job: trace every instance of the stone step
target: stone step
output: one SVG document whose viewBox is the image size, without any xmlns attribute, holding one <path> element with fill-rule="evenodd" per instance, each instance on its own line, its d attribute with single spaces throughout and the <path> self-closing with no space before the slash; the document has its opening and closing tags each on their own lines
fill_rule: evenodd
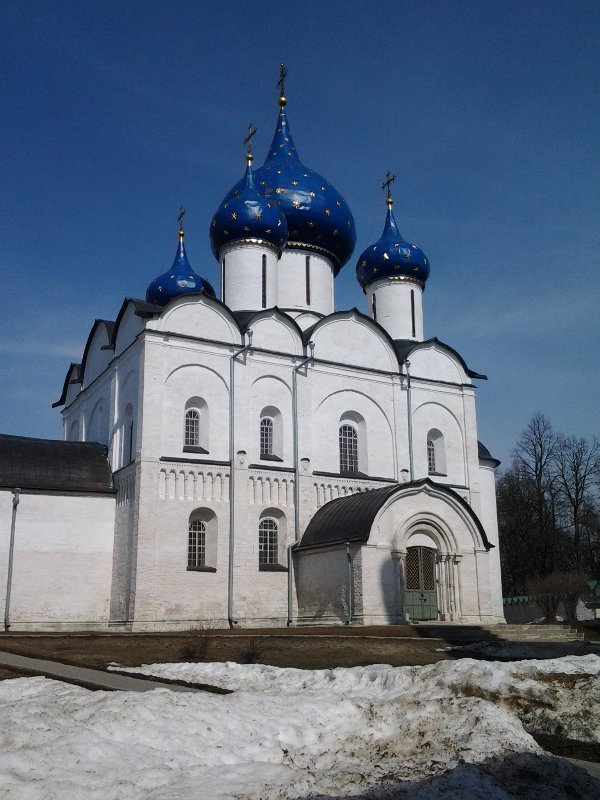
<svg viewBox="0 0 600 800">
<path fill-rule="evenodd" d="M 584 636 L 567 625 L 498 625 L 482 626 L 458 624 L 450 625 L 441 625 L 434 623 L 423 623 L 412 627 L 416 635 L 425 638 L 443 638 L 452 641 L 463 641 L 467 642 L 488 641 L 561 642 L 582 641 Z"/>
</svg>

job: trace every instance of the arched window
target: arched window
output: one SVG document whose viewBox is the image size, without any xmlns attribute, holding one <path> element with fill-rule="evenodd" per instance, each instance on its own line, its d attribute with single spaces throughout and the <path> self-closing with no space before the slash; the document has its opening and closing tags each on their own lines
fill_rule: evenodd
<svg viewBox="0 0 600 800">
<path fill-rule="evenodd" d="M 185 446 L 198 447 L 200 439 L 200 412 L 194 408 L 189 408 L 185 414 L 185 433 L 184 442 Z"/>
<path fill-rule="evenodd" d="M 427 444 L 427 452 L 428 470 L 429 474 L 436 472 L 435 447 L 434 442 L 430 439 L 428 439 Z"/>
<path fill-rule="evenodd" d="M 278 564 L 279 547 L 278 536 L 278 525 L 276 520 L 271 518 L 262 518 L 259 524 L 259 567 L 266 565 L 273 565 Z"/>
<path fill-rule="evenodd" d="M 273 455 L 273 418 L 265 416 L 260 419 L 260 454 L 261 458 Z"/>
<path fill-rule="evenodd" d="M 206 566 L 206 523 L 202 520 L 194 519 L 189 522 L 188 553 L 188 569 L 194 569 Z"/>
<path fill-rule="evenodd" d="M 358 472 L 358 436 L 356 428 L 349 424 L 342 424 L 339 429 L 340 473 L 350 472 Z"/>
<path fill-rule="evenodd" d="M 196 396 L 189 399 L 185 405 L 183 432 L 183 451 L 207 454 L 208 450 L 209 422 L 209 411 L 207 403 L 200 397 Z"/>
<path fill-rule="evenodd" d="M 189 518 L 188 527 L 187 552 L 187 570 L 205 572 L 216 572 L 217 556 L 217 517 L 212 510 L 205 508 L 199 508 L 192 512 Z"/>
<path fill-rule="evenodd" d="M 427 435 L 427 464 L 428 474 L 433 475 L 446 475 L 446 461 L 444 437 L 442 433 L 437 429 L 431 429 Z"/>
<path fill-rule="evenodd" d="M 123 415 L 123 419 L 122 428 L 123 432 L 122 437 L 122 452 L 121 467 L 129 464 L 134 458 L 134 437 L 133 406 L 129 402 L 125 407 Z"/>
<path fill-rule="evenodd" d="M 278 408 L 274 406 L 265 406 L 260 413 L 259 444 L 260 459 L 265 460 L 279 462 L 283 461 L 283 433 L 282 416 Z"/>
</svg>

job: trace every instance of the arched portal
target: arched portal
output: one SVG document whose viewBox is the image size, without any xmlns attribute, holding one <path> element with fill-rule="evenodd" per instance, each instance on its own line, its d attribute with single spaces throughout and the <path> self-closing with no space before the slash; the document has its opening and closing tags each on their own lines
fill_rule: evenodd
<svg viewBox="0 0 600 800">
<path fill-rule="evenodd" d="M 437 586 L 436 581 L 436 561 L 437 551 L 431 547 L 417 545 L 407 547 L 406 557 L 405 578 L 404 609 L 411 620 L 432 620 L 438 618 Z"/>
</svg>

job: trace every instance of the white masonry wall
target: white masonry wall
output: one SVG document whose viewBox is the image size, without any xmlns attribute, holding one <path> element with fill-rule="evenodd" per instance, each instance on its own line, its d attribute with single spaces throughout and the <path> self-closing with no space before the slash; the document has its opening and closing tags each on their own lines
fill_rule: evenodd
<svg viewBox="0 0 600 800">
<path fill-rule="evenodd" d="M 61 630 L 102 628 L 108 626 L 111 589 L 113 536 L 115 512 L 114 496 L 84 496 L 49 494 L 29 494 L 21 493 L 17 510 L 10 610 L 10 630 Z M 0 494 L 0 557 L 2 581 L 2 615 L 5 610 L 7 569 L 12 509 L 12 493 L 2 490 Z"/>
</svg>

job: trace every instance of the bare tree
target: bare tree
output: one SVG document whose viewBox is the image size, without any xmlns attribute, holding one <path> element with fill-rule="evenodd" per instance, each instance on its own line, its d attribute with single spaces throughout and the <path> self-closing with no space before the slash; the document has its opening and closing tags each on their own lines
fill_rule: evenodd
<svg viewBox="0 0 600 800">
<path fill-rule="evenodd" d="M 600 443 L 595 438 L 590 441 L 583 438 L 560 436 L 554 450 L 554 459 L 561 493 L 567 511 L 568 523 L 573 535 L 573 544 L 574 560 L 578 568 L 582 568 L 591 559 L 595 562 L 595 555 L 593 551 L 588 552 L 585 559 L 582 549 L 582 535 L 585 529 L 585 523 L 592 510 L 593 504 L 591 494 L 594 484 L 600 473 Z"/>
<path fill-rule="evenodd" d="M 534 512 L 537 522 L 537 532 L 541 553 L 540 574 L 551 573 L 556 567 L 557 500 L 558 486 L 555 470 L 555 460 L 560 437 L 553 431 L 550 421 L 541 413 L 536 413 L 521 435 L 513 452 L 514 465 L 532 482 L 534 495 Z"/>
</svg>

